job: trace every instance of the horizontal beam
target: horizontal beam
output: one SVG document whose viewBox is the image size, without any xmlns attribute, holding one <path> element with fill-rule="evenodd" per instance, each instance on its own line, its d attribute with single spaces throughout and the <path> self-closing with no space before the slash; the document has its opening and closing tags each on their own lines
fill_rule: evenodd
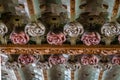
<svg viewBox="0 0 120 80">
<path fill-rule="evenodd" d="M 64 54 L 62 53 L 67 54 L 73 55 L 82 54 L 100 54 L 109 55 L 116 54 L 120 54 L 120 45 L 112 45 L 108 46 L 102 45 L 93 46 L 77 45 L 76 46 L 66 45 L 57 46 L 53 45 L 44 44 L 42 45 L 0 45 L 0 51 L 1 53 L 14 54 Z"/>
</svg>

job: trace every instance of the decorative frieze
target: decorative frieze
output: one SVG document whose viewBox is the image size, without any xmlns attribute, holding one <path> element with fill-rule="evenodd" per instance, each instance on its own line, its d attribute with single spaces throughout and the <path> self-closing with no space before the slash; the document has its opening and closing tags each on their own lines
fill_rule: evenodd
<svg viewBox="0 0 120 80">
<path fill-rule="evenodd" d="M 78 46 L 80 45 L 76 46 L 62 45 L 61 46 L 45 45 L 41 45 L 43 46 L 37 45 L 1 45 L 0 47 L 0 51 L 1 53 L 14 54 L 64 54 L 62 53 L 67 54 L 73 55 L 84 54 L 98 54 L 109 55 L 116 54 L 120 54 L 120 47 L 119 45 L 103 46 L 102 45 L 96 46 L 88 46 L 82 45 Z"/>
</svg>

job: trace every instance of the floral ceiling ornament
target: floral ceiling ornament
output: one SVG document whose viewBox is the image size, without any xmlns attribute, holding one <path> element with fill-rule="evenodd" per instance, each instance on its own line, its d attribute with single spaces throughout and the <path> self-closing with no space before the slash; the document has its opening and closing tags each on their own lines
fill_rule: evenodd
<svg viewBox="0 0 120 80">
<path fill-rule="evenodd" d="M 40 36 L 44 35 L 45 33 L 45 26 L 40 22 L 34 22 L 32 23 L 28 23 L 25 28 L 25 32 L 31 36 L 33 37 Z"/>
<path fill-rule="evenodd" d="M 87 55 L 83 55 L 80 60 L 81 60 L 81 64 L 84 65 L 94 65 L 98 64 L 99 60 L 99 58 L 97 56 L 93 55 L 91 56 Z"/>
<path fill-rule="evenodd" d="M 20 45 L 24 44 L 27 44 L 29 40 L 29 36 L 25 33 L 22 31 L 18 33 L 14 32 L 11 33 L 10 36 L 11 41 L 15 44 L 22 44 Z"/>
<path fill-rule="evenodd" d="M 41 44 L 42 39 L 41 35 L 42 37 L 45 33 L 45 26 L 40 22 L 34 22 L 32 23 L 28 23 L 25 28 L 25 33 L 26 33 L 32 37 L 36 39 L 35 40 L 37 44 Z"/>
<path fill-rule="evenodd" d="M 101 37 L 99 33 L 97 32 L 86 32 L 82 35 L 81 40 L 81 42 L 82 40 L 84 44 L 88 46 L 92 45 L 96 45 L 100 43 L 101 39 Z"/>
<path fill-rule="evenodd" d="M 21 54 L 18 58 L 18 62 L 24 65 L 27 65 L 31 63 L 35 63 L 37 61 L 35 57 L 33 55 L 27 54 Z"/>
<path fill-rule="evenodd" d="M 62 55 L 51 55 L 49 58 L 49 63 L 53 65 L 61 64 L 65 64 L 67 62 L 68 58 L 67 58 Z"/>
<path fill-rule="evenodd" d="M 112 59 L 112 64 L 120 65 L 120 56 L 114 56 Z"/>
<path fill-rule="evenodd" d="M 49 44 L 58 45 L 62 45 L 62 43 L 66 41 L 66 37 L 65 36 L 62 32 L 58 33 L 55 33 L 50 31 L 47 35 L 47 41 Z"/>
<path fill-rule="evenodd" d="M 103 25 L 101 29 L 101 33 L 105 35 L 107 37 L 115 36 L 116 35 L 120 34 L 120 24 L 116 22 L 109 22 L 111 23 L 107 23 Z"/>
<path fill-rule="evenodd" d="M 112 41 L 113 41 L 116 36 L 120 34 L 120 24 L 116 22 L 110 22 L 105 24 L 104 24 L 101 29 L 101 33 L 104 35 L 102 40 L 105 41 L 106 45 L 110 45 Z"/>
<path fill-rule="evenodd" d="M 0 40 L 2 44 L 7 44 L 7 40 L 3 37 L 8 31 L 8 29 L 6 25 L 4 23 L 0 22 Z"/>
<path fill-rule="evenodd" d="M 71 45 L 75 45 L 76 43 L 76 41 L 79 35 L 81 35 L 84 31 L 83 26 L 78 22 L 71 22 L 67 24 L 64 26 L 64 34 L 70 37 L 70 39 Z"/>
</svg>

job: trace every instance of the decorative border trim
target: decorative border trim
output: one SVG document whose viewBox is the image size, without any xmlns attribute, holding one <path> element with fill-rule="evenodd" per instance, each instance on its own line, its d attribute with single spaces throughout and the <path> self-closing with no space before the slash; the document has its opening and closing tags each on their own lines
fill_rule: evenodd
<svg viewBox="0 0 120 80">
<path fill-rule="evenodd" d="M 107 46 L 103 45 L 91 46 L 79 45 L 73 46 L 67 45 L 57 46 L 45 44 L 41 45 L 0 45 L 0 51 L 1 53 L 12 54 L 64 54 L 62 53 L 67 54 L 73 55 L 82 54 L 98 54 L 109 55 L 116 54 L 120 54 L 120 45 L 113 45 Z"/>
</svg>

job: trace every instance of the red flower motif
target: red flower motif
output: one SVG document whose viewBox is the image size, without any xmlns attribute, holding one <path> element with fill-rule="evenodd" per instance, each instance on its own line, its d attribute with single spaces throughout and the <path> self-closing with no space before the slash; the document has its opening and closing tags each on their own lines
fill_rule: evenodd
<svg viewBox="0 0 120 80">
<path fill-rule="evenodd" d="M 49 57 L 49 63 L 54 64 L 52 65 L 63 64 L 68 60 L 66 58 L 61 55 L 53 55 Z"/>
<path fill-rule="evenodd" d="M 63 42 L 65 42 L 66 38 L 64 34 L 62 32 L 57 34 L 53 33 L 54 32 L 49 32 L 47 35 L 47 42 L 50 44 L 58 45 L 62 45 Z"/>
<path fill-rule="evenodd" d="M 116 56 L 115 55 L 112 59 L 112 63 L 115 64 L 116 64 L 120 65 L 120 57 Z"/>
<path fill-rule="evenodd" d="M 29 36 L 23 32 L 18 33 L 12 32 L 10 36 L 11 41 L 15 44 L 26 44 L 29 40 Z"/>
<path fill-rule="evenodd" d="M 99 59 L 95 56 L 82 56 L 81 61 L 82 64 L 85 65 L 96 65 L 98 63 Z"/>
<path fill-rule="evenodd" d="M 18 58 L 18 62 L 25 65 L 35 62 L 35 60 L 36 60 L 34 56 L 26 54 L 21 54 Z"/>
<path fill-rule="evenodd" d="M 100 34 L 96 32 L 93 32 L 89 33 L 91 32 L 87 33 L 87 32 L 83 34 L 81 38 L 81 41 L 84 41 L 82 42 L 88 46 L 92 45 L 96 45 L 100 43 L 101 37 L 100 39 Z"/>
</svg>

